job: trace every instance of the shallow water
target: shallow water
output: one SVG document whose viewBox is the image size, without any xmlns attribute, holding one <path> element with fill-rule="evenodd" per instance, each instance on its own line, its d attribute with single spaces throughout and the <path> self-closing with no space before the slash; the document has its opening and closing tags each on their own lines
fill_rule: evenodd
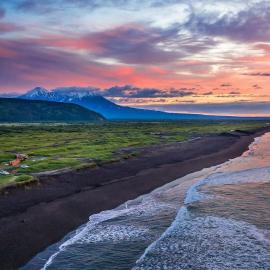
<svg viewBox="0 0 270 270">
<path fill-rule="evenodd" d="M 145 269 L 189 269 L 194 270 L 259 269 L 270 269 L 270 133 L 257 138 L 248 151 L 241 156 L 218 166 L 206 169 L 179 179 L 135 200 L 126 203 L 115 209 L 91 216 L 88 223 L 66 237 L 62 242 L 50 247 L 43 252 L 39 254 L 22 269 Z"/>
</svg>

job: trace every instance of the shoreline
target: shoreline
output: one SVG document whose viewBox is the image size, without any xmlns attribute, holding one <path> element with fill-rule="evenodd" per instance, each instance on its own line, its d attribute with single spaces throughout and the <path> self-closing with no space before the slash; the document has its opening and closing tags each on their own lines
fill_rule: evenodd
<svg viewBox="0 0 270 270">
<path fill-rule="evenodd" d="M 254 139 L 270 129 L 264 128 L 251 133 L 241 131 L 203 137 L 193 140 L 161 146 L 146 147 L 140 156 L 117 163 L 104 164 L 99 168 L 64 172 L 60 174 L 50 174 L 40 175 L 38 184 L 8 189 L 8 193 L 0 194 L 0 269 L 16 269 L 23 265 L 39 252 L 43 250 L 50 245 L 60 240 L 67 234 L 86 222 L 89 216 L 98 212 L 114 208 L 128 200 L 134 199 L 178 178 L 205 168 L 220 164 L 243 153 Z"/>
</svg>

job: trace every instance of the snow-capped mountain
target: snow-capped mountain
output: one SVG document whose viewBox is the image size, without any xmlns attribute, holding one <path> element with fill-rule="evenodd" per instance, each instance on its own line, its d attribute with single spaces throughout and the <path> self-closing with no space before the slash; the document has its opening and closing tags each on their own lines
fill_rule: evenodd
<svg viewBox="0 0 270 270">
<path fill-rule="evenodd" d="M 88 87 L 84 88 L 85 87 L 60 87 L 52 90 L 52 93 L 56 94 L 56 95 L 64 97 L 77 98 L 82 98 L 88 96 L 94 96 L 98 95 L 97 90 L 98 89 Z"/>
<path fill-rule="evenodd" d="M 88 109 L 99 113 L 109 120 L 159 120 L 204 120 L 202 119 L 210 120 L 225 120 L 233 118 L 233 117 L 212 116 L 195 114 L 185 114 L 169 113 L 158 111 L 139 109 L 128 107 L 118 105 L 108 100 L 99 94 L 96 88 L 86 87 L 87 88 L 79 87 L 63 87 L 54 89 L 50 91 L 44 88 L 40 87 L 36 87 L 18 98 L 24 99 L 35 100 L 42 100 L 77 104 L 83 107 Z"/>
<path fill-rule="evenodd" d="M 50 94 L 50 92 L 46 89 L 42 87 L 35 87 L 35 88 L 29 91 L 25 94 L 19 97 L 26 99 L 41 100 L 47 100 L 49 98 Z"/>
<path fill-rule="evenodd" d="M 50 90 L 44 89 L 46 88 L 37 87 L 18 97 L 22 99 L 35 100 L 42 100 L 60 102 L 68 103 L 72 103 L 80 105 L 86 108 L 97 112 L 105 116 L 107 118 L 108 116 L 110 120 L 111 117 L 118 117 L 118 112 L 121 106 L 117 105 L 110 101 L 99 95 L 96 88 L 86 87 L 85 88 L 81 87 L 61 87 Z M 116 116 L 114 112 L 117 112 Z"/>
<path fill-rule="evenodd" d="M 25 94 L 20 97 L 26 99 L 31 99 L 46 100 L 55 101 L 66 102 L 70 100 L 71 101 L 74 99 L 78 99 L 89 96 L 96 96 L 96 89 L 88 87 L 87 88 L 79 87 L 61 87 L 50 90 L 40 87 L 35 87 L 35 88 L 29 91 Z"/>
</svg>

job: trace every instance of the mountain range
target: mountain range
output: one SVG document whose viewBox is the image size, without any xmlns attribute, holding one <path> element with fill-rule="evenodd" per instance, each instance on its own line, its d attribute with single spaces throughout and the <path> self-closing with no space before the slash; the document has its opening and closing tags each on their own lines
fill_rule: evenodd
<svg viewBox="0 0 270 270">
<path fill-rule="evenodd" d="M 159 111 L 140 109 L 123 106 L 118 105 L 100 95 L 96 94 L 91 88 L 71 87 L 67 87 L 57 88 L 50 91 L 41 87 L 37 87 L 18 97 L 21 99 L 50 101 L 67 103 L 71 103 L 79 105 L 85 108 L 96 112 L 102 115 L 109 120 L 130 121 L 143 120 L 147 121 L 168 120 L 224 120 L 235 119 L 234 117 L 226 116 L 215 116 L 195 114 L 170 113 Z"/>
</svg>

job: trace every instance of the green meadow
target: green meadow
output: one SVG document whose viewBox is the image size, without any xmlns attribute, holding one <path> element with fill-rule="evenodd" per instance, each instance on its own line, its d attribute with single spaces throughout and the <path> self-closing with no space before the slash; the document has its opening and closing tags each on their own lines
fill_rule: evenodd
<svg viewBox="0 0 270 270">
<path fill-rule="evenodd" d="M 217 122 L 196 121 L 192 122 L 163 122 L 143 123 L 128 122 L 96 124 L 18 124 L 0 125 L 0 171 L 9 173 L 6 175 L 0 175 L 0 185 L 4 185 L 16 182 L 20 183 L 33 180 L 32 173 L 48 171 L 65 168 L 72 168 L 77 169 L 89 167 L 94 167 L 105 162 L 111 162 L 129 158 L 140 154 L 140 147 L 158 144 L 164 144 L 176 142 L 207 134 L 224 132 L 238 129 L 245 130 L 251 130 L 259 127 L 266 126 L 265 122 L 246 121 L 240 122 L 229 122 L 221 121 Z M 29 159 L 23 162 L 17 167 L 12 167 L 8 165 L 9 161 L 15 159 L 15 153 L 21 153 L 29 155 Z"/>
</svg>

